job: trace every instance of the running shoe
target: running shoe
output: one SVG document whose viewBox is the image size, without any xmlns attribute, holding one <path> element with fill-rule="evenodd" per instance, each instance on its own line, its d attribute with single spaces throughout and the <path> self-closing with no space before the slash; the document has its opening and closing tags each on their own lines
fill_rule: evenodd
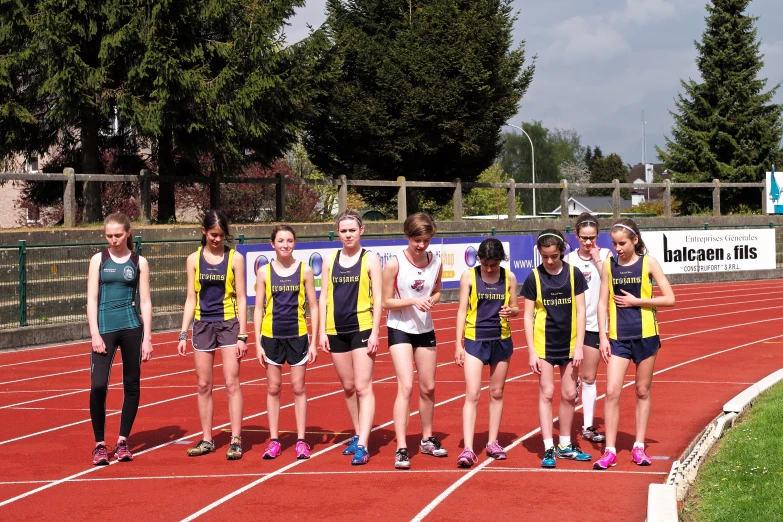
<svg viewBox="0 0 783 522">
<path fill-rule="evenodd" d="M 302 459 L 310 459 L 310 448 L 308 444 L 301 440 L 297 440 L 295 447 L 296 458 L 301 460 Z"/>
<path fill-rule="evenodd" d="M 607 469 L 616 465 L 617 461 L 616 455 L 610 451 L 605 451 L 602 457 L 593 463 L 593 468 L 597 470 L 603 470 Z"/>
<path fill-rule="evenodd" d="M 584 453 L 576 442 L 572 442 L 565 446 L 558 444 L 557 449 L 557 457 L 560 458 L 569 459 L 579 461 L 589 461 L 593 458 L 590 454 Z"/>
<path fill-rule="evenodd" d="M 409 469 L 410 467 L 409 456 L 407 448 L 401 448 L 396 451 L 395 456 L 395 469 Z"/>
<path fill-rule="evenodd" d="M 230 444 L 228 449 L 226 455 L 227 460 L 237 460 L 241 459 L 243 451 L 242 448 L 242 441 L 241 437 L 237 436 L 232 436 Z"/>
<path fill-rule="evenodd" d="M 556 451 L 554 447 L 552 447 L 545 450 L 544 456 L 542 460 L 542 464 L 541 464 L 543 468 L 556 468 Z"/>
<path fill-rule="evenodd" d="M 590 426 L 582 429 L 582 435 L 583 439 L 593 442 L 604 442 L 606 437 L 602 434 L 598 433 L 597 428 Z"/>
<path fill-rule="evenodd" d="M 94 448 L 93 453 L 93 464 L 97 466 L 109 465 L 109 458 L 107 450 L 105 445 L 101 444 Z"/>
<path fill-rule="evenodd" d="M 448 454 L 448 450 L 442 448 L 441 443 L 433 436 L 426 439 L 422 439 L 420 446 L 421 452 L 424 454 L 429 454 L 436 457 L 446 457 Z"/>
<path fill-rule="evenodd" d="M 647 466 L 651 465 L 651 460 L 642 447 L 634 447 L 632 451 L 632 461 L 636 464 L 640 466 Z"/>
<path fill-rule="evenodd" d="M 128 462 L 133 460 L 133 456 L 128 446 L 127 440 L 119 440 L 116 445 L 115 450 L 115 459 L 119 462 Z"/>
<path fill-rule="evenodd" d="M 200 440 L 196 445 L 186 451 L 189 456 L 200 456 L 215 452 L 214 442 L 212 441 Z"/>
<path fill-rule="evenodd" d="M 576 396 L 575 394 L 574 404 L 577 405 L 579 401 L 580 395 L 580 390 L 582 382 L 580 377 L 577 377 L 576 388 Z"/>
<path fill-rule="evenodd" d="M 343 450 L 343 455 L 351 455 L 355 454 L 358 445 L 359 435 L 357 434 L 352 437 L 349 441 L 348 447 Z"/>
<path fill-rule="evenodd" d="M 275 458 L 279 456 L 282 451 L 280 443 L 275 440 L 269 442 L 263 455 L 263 459 L 270 460 Z"/>
<path fill-rule="evenodd" d="M 352 465 L 361 465 L 366 464 L 369 460 L 369 454 L 365 446 L 361 445 L 357 445 L 357 447 L 351 462 Z"/>
<path fill-rule="evenodd" d="M 488 456 L 497 460 L 503 460 L 507 459 L 505 450 L 502 446 L 501 447 L 496 439 L 495 441 L 491 443 L 486 446 L 486 453 Z"/>
<path fill-rule="evenodd" d="M 458 467 L 463 468 L 469 468 L 473 465 L 477 463 L 478 460 L 476 454 L 469 448 L 465 448 L 461 453 L 458 458 L 457 463 Z"/>
</svg>

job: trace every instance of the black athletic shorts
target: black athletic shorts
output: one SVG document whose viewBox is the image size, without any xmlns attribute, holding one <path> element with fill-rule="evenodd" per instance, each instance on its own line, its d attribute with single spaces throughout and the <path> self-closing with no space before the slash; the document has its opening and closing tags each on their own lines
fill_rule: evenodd
<svg viewBox="0 0 783 522">
<path fill-rule="evenodd" d="M 616 340 L 610 339 L 611 355 L 626 359 L 631 359 L 636 365 L 656 354 L 661 345 L 659 336 L 652 336 L 647 338 L 630 340 Z"/>
<path fill-rule="evenodd" d="M 464 344 L 465 351 L 472 356 L 482 361 L 484 365 L 493 365 L 510 358 L 513 353 L 513 343 L 511 338 L 506 339 L 486 340 L 480 341 L 465 339 Z"/>
<path fill-rule="evenodd" d="M 357 332 L 344 334 L 327 334 L 331 353 L 346 353 L 361 348 L 366 348 L 368 345 L 369 338 L 373 330 L 369 329 Z"/>
<path fill-rule="evenodd" d="M 584 336 L 583 347 L 589 347 L 597 349 L 600 347 L 600 342 L 599 333 L 597 332 L 586 331 Z"/>
<path fill-rule="evenodd" d="M 399 344 L 409 344 L 414 348 L 422 347 L 431 348 L 436 348 L 436 343 L 435 332 L 433 331 L 417 334 L 408 333 L 387 326 L 388 336 L 388 346 L 390 347 Z"/>
<path fill-rule="evenodd" d="M 300 366 L 306 364 L 308 358 L 309 342 L 309 336 L 306 334 L 299 337 L 289 338 L 273 338 L 262 336 L 261 344 L 266 356 L 268 363 L 277 366 L 281 366 L 287 362 L 291 366 Z"/>
<path fill-rule="evenodd" d="M 553 366 L 567 366 L 574 359 L 566 357 L 560 357 L 556 358 L 552 357 L 546 357 L 542 359 L 544 360 Z"/>
</svg>

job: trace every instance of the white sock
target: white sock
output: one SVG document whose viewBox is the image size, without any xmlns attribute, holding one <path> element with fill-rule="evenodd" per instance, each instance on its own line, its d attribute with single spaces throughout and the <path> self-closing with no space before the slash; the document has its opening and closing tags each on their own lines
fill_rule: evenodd
<svg viewBox="0 0 783 522">
<path fill-rule="evenodd" d="M 604 450 L 612 453 L 616 455 L 616 449 L 615 447 L 611 447 L 607 446 Z"/>
<path fill-rule="evenodd" d="M 582 382 L 582 398 L 584 422 L 583 428 L 593 426 L 595 409 L 597 394 L 597 390 L 595 382 L 589 384 L 583 381 Z"/>
<path fill-rule="evenodd" d="M 644 449 L 645 446 L 643 442 L 635 442 L 633 446 L 633 448 L 637 448 L 638 447 L 642 449 Z"/>
<path fill-rule="evenodd" d="M 569 436 L 562 436 L 562 434 L 559 438 L 559 444 L 564 447 L 570 444 L 571 442 L 571 437 Z"/>
<path fill-rule="evenodd" d="M 547 438 L 549 439 L 544 439 L 544 446 L 545 450 L 555 447 L 554 446 L 553 438 Z"/>
</svg>

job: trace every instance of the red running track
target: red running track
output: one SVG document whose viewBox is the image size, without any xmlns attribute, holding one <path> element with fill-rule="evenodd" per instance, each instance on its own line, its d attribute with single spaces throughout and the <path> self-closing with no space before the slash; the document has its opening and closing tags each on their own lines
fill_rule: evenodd
<svg viewBox="0 0 783 522">
<path fill-rule="evenodd" d="M 592 471 L 587 463 L 560 461 L 556 470 L 541 470 L 542 443 L 537 423 L 537 382 L 527 369 L 521 318 L 511 323 L 517 352 L 512 359 L 500 443 L 508 448 L 508 461 L 495 462 L 480 454 L 480 465 L 468 471 L 456 469 L 456 458 L 462 445 L 461 425 L 464 385 L 461 369 L 453 364 L 455 304 L 438 305 L 434 313 L 439 345 L 435 431 L 451 454 L 442 460 L 417 453 L 420 425 L 417 415 L 411 417 L 408 444 L 412 450 L 411 471 L 394 471 L 394 434 L 390 416 L 397 386 L 384 337 L 375 370 L 376 427 L 370 439 L 371 459 L 367 466 L 352 468 L 340 445 L 351 428 L 339 383 L 326 353 L 308 369 L 308 441 L 314 450 L 311 460 L 296 461 L 293 451 L 294 433 L 283 433 L 284 454 L 273 462 L 260 459 L 269 436 L 266 429 L 264 371 L 252 357 L 243 363 L 242 378 L 245 403 L 244 458 L 236 462 L 223 458 L 228 444 L 226 399 L 219 368 L 215 373 L 215 415 L 217 454 L 189 459 L 184 450 L 199 438 L 192 358 L 175 356 L 175 333 L 155 334 L 155 358 L 142 369 L 142 403 L 131 437 L 135 461 L 98 468 L 91 466 L 92 435 L 88 409 L 88 342 L 0 354 L 0 519 L 57 519 L 104 520 L 108 511 L 121 507 L 125 519 L 158 520 L 264 518 L 359 520 L 411 520 L 518 519 L 523 515 L 538 520 L 613 517 L 624 520 L 643 520 L 649 483 L 664 481 L 672 462 L 733 395 L 777 369 L 783 339 L 778 320 L 783 307 L 775 298 L 783 288 L 783 280 L 676 286 L 677 308 L 662 310 L 658 316 L 664 344 L 656 364 L 652 412 L 647 441 L 654 465 L 640 469 L 631 463 L 629 449 L 633 442 L 635 399 L 631 374 L 622 398 L 618 466 L 606 472 Z M 117 433 L 121 403 L 121 371 L 115 370 L 107 403 L 107 433 Z M 488 398 L 483 394 L 477 421 L 476 447 L 486 444 Z M 295 429 L 290 388 L 284 388 L 281 430 Z M 583 448 L 597 456 L 603 447 L 584 442 Z M 599 369 L 599 395 L 605 391 L 604 366 Z M 603 401 L 599 400 L 596 423 L 602 424 Z"/>
</svg>

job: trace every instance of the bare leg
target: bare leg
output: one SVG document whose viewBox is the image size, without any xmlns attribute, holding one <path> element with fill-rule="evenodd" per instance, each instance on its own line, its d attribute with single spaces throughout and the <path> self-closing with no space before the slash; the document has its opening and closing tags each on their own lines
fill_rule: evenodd
<svg viewBox="0 0 783 522">
<path fill-rule="evenodd" d="M 275 439 L 279 439 L 280 398 L 282 383 L 282 372 L 281 367 L 270 364 L 269 363 L 266 370 L 267 382 L 267 408 L 270 433 L 270 438 Z"/>
<path fill-rule="evenodd" d="M 397 344 L 389 348 L 394 368 L 398 383 L 398 390 L 394 405 L 393 415 L 396 439 L 397 449 L 407 448 L 407 440 L 406 442 L 407 429 L 410 413 L 410 401 L 412 393 L 413 379 L 413 350 L 411 344 Z"/>
<path fill-rule="evenodd" d="M 635 442 L 644 443 L 651 407 L 651 390 L 654 367 L 657 355 L 656 354 L 638 363 L 636 370 L 636 394 L 637 398 L 636 409 L 636 438 Z"/>
<path fill-rule="evenodd" d="M 489 430 L 489 441 L 490 443 L 498 439 L 498 435 L 503 411 L 503 400 L 505 383 L 509 367 L 509 359 L 497 363 L 490 368 L 490 387 Z"/>
<path fill-rule="evenodd" d="M 539 418 L 542 436 L 543 439 L 553 439 L 552 402 L 554 391 L 554 367 L 542 358 L 540 362 L 541 372 L 539 379 Z"/>
<path fill-rule="evenodd" d="M 198 407 L 201 424 L 203 440 L 212 441 L 213 409 L 213 400 L 212 396 L 213 380 L 213 376 L 214 352 L 200 352 L 194 350 L 194 356 L 195 370 L 198 386 Z"/>
<path fill-rule="evenodd" d="M 466 384 L 466 391 L 465 400 L 463 408 L 463 429 L 464 445 L 465 449 L 473 449 L 476 414 L 481 392 L 481 384 L 484 362 L 466 352 L 464 367 L 464 373 Z"/>
<path fill-rule="evenodd" d="M 574 403 L 576 394 L 576 382 L 578 374 L 578 369 L 573 366 L 573 362 L 567 365 L 560 367 L 561 381 L 561 400 L 558 413 L 560 430 L 559 431 L 561 436 L 570 436 L 572 427 L 575 407 Z"/>
<path fill-rule="evenodd" d="M 365 348 L 359 348 L 351 352 L 353 360 L 353 370 L 356 393 L 358 400 L 358 410 L 359 428 L 356 432 L 359 436 L 358 444 L 367 447 L 370 433 L 373 425 L 375 410 L 375 397 L 372 385 L 375 359 L 375 353 L 368 354 Z"/>
<path fill-rule="evenodd" d="M 630 361 L 629 359 L 625 359 L 617 356 L 612 356 L 609 360 L 607 367 L 607 388 L 605 404 L 606 447 L 616 447 L 616 440 L 619 422 L 619 405 L 620 397 L 625 377 Z"/>
<path fill-rule="evenodd" d="M 358 397 L 356 391 L 352 352 L 339 353 L 331 352 L 332 361 L 343 388 L 347 409 L 353 425 L 355 433 L 360 433 L 359 406 Z"/>
<path fill-rule="evenodd" d="M 432 436 L 432 429 L 434 413 L 435 395 L 435 377 L 437 365 L 437 350 L 433 348 L 419 347 L 414 350 L 414 357 L 418 374 L 419 388 L 420 393 L 419 402 L 419 409 L 422 426 L 422 438 L 425 439 Z"/>
<path fill-rule="evenodd" d="M 294 403 L 297 433 L 297 439 L 305 439 L 306 426 L 307 400 L 305 388 L 306 365 L 292 366 L 290 371 L 291 377 L 292 390 L 294 397 Z"/>
<path fill-rule="evenodd" d="M 224 377 L 226 389 L 228 396 L 229 416 L 231 425 L 232 437 L 237 437 L 241 436 L 242 421 L 243 415 L 243 399 L 240 386 L 240 360 L 236 358 L 236 351 L 235 347 L 228 347 L 221 350 Z"/>
</svg>

